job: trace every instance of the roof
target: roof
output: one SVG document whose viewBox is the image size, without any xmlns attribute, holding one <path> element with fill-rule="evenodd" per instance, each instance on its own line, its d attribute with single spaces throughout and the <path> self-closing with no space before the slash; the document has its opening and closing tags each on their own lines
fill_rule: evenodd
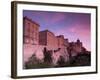
<svg viewBox="0 0 100 80">
<path fill-rule="evenodd" d="M 64 35 L 58 35 L 60 36 L 55 36 L 58 38 L 64 38 Z"/>
<path fill-rule="evenodd" d="M 40 31 L 40 33 L 43 32 L 49 32 L 54 35 L 55 34 L 47 29 L 46 30 Z"/>
<path fill-rule="evenodd" d="M 22 19 L 26 19 L 34 24 L 35 24 L 39 26 L 41 26 L 39 24 L 26 16 Z"/>
</svg>

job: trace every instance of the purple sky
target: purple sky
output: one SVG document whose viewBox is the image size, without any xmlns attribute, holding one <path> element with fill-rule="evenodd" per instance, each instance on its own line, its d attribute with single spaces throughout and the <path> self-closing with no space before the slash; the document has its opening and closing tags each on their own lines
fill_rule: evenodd
<svg viewBox="0 0 100 80">
<path fill-rule="evenodd" d="M 39 24 L 40 26 L 39 30 L 41 30 L 39 31 L 47 29 L 49 30 L 55 34 L 57 37 L 57 35 L 61 35 L 63 34 L 65 38 L 68 38 L 71 43 L 71 41 L 75 41 L 79 38 L 83 43 L 83 45 L 86 49 L 91 50 L 91 22 L 90 24 L 91 20 L 90 22 L 91 18 L 91 14 L 87 13 L 79 13 L 63 12 L 58 12 L 38 11 L 28 10 L 24 10 L 23 12 L 23 16 L 26 16 Z"/>
</svg>

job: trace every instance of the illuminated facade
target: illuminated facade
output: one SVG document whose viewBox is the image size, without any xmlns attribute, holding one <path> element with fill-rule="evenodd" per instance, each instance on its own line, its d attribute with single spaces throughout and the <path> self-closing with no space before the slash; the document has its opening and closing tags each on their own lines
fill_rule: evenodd
<svg viewBox="0 0 100 80">
<path fill-rule="evenodd" d="M 38 24 L 30 19 L 26 17 L 24 17 L 23 22 L 23 30 L 24 28 L 23 32 L 24 36 L 23 34 L 24 39 L 23 42 L 29 44 L 38 44 L 39 42 L 39 24 Z"/>
<path fill-rule="evenodd" d="M 44 45 L 47 46 L 48 49 L 53 49 L 51 50 L 56 49 L 58 48 L 58 44 L 56 36 L 51 32 L 48 30 L 43 30 L 45 31 L 40 31 L 39 34 L 39 43 L 40 45 Z"/>
</svg>

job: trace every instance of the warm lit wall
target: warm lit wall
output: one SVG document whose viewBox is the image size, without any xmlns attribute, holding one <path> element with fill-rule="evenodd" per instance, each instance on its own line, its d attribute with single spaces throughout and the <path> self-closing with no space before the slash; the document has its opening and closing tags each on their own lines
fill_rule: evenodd
<svg viewBox="0 0 100 80">
<path fill-rule="evenodd" d="M 64 41 L 65 43 L 64 38 L 64 36 L 62 35 L 58 36 L 57 35 L 58 45 L 59 49 L 60 48 L 64 47 Z"/>
<path fill-rule="evenodd" d="M 24 28 L 24 32 L 23 30 L 24 34 L 24 43 L 37 44 L 39 43 L 39 25 L 34 22 L 26 17 L 25 16 L 23 21 L 25 22 L 23 22 L 24 26 L 23 25 Z"/>
<path fill-rule="evenodd" d="M 58 47 L 58 46 L 57 42 L 58 44 L 56 36 L 51 32 L 49 30 L 45 30 L 40 32 L 39 33 L 39 44 L 42 45 L 46 45 L 48 49 L 57 49 Z"/>
<path fill-rule="evenodd" d="M 57 49 L 58 47 L 58 46 L 57 42 L 56 37 L 53 33 L 48 31 L 47 34 L 47 46 L 51 49 Z"/>
</svg>

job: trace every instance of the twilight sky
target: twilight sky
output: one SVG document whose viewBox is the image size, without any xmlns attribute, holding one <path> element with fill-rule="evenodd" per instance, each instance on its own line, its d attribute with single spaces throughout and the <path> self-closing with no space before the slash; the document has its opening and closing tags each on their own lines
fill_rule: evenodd
<svg viewBox="0 0 100 80">
<path fill-rule="evenodd" d="M 23 16 L 26 16 L 39 24 L 40 26 L 39 30 L 41 31 L 47 29 L 54 33 L 56 36 L 59 35 L 64 35 L 64 37 L 69 39 L 69 42 L 74 41 L 75 41 L 79 38 L 83 43 L 83 45 L 87 50 L 91 50 L 91 20 L 90 22 L 91 18 L 91 15 L 88 13 L 79 13 L 63 12 L 54 12 L 48 11 L 50 12 L 46 11 L 39 11 L 27 10 L 23 10 Z"/>
</svg>

